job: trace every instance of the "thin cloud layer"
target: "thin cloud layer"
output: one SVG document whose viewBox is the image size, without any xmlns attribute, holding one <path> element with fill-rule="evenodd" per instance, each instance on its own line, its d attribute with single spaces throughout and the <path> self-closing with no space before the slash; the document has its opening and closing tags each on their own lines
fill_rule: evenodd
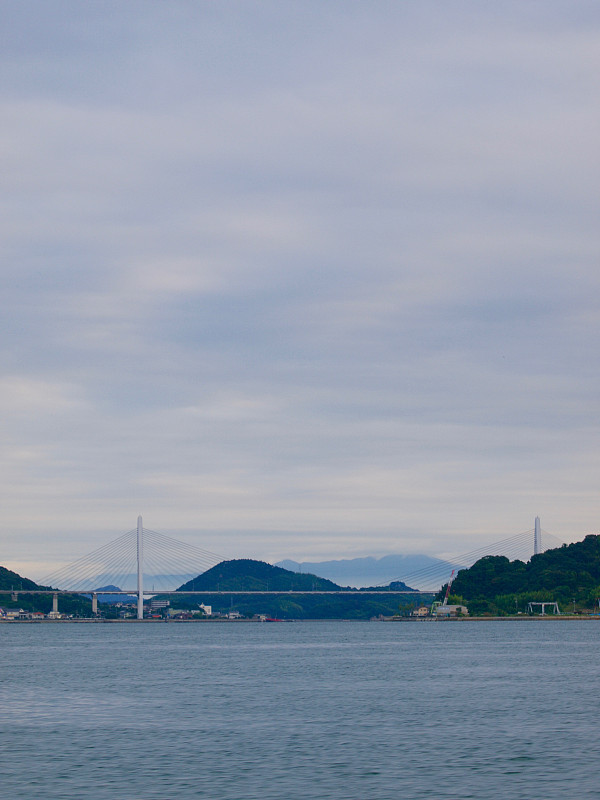
<svg viewBox="0 0 600 800">
<path fill-rule="evenodd" d="M 531 527 L 536 513 L 551 532 L 569 541 L 596 528 L 598 354 L 598 90 L 600 14 L 595 3 L 403 3 L 184 3 L 8 3 L 1 8 L 2 217 L 2 489 L 5 562 L 59 563 L 132 526 L 141 511 L 149 527 L 178 534 L 225 555 L 305 560 L 393 552 L 462 552 Z"/>
</svg>

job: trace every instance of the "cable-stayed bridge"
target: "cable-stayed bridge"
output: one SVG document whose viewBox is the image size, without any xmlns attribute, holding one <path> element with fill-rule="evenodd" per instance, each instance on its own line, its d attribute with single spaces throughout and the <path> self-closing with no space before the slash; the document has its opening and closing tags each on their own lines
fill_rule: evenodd
<svg viewBox="0 0 600 800">
<path fill-rule="evenodd" d="M 97 594 L 137 595 L 137 614 L 139 619 L 143 618 L 143 602 L 146 595 L 159 594 L 175 594 L 175 590 L 227 558 L 220 555 L 143 527 L 141 515 L 136 527 L 92 552 L 40 579 L 39 585 L 51 587 L 54 595 L 54 610 L 57 610 L 57 594 L 92 593 L 93 611 L 97 611 Z M 563 544 L 558 538 L 541 529 L 539 518 L 536 518 L 534 528 L 494 543 L 485 545 L 409 574 L 393 576 L 372 589 L 368 594 L 433 594 L 450 579 L 452 570 L 471 566 L 480 558 L 487 555 L 504 555 L 511 560 L 518 559 L 526 561 L 533 555 Z M 185 594 L 212 595 L 284 594 L 280 591 L 266 590 L 243 591 L 219 590 L 186 591 Z M 288 594 L 365 594 L 364 590 L 347 588 L 338 590 L 289 591 Z M 399 580 L 413 589 L 390 589 L 389 584 Z M 20 589 L 13 592 L 30 594 L 35 592 Z"/>
<path fill-rule="evenodd" d="M 495 555 L 504 556 L 512 560 L 520 560 L 527 562 L 532 556 L 548 550 L 562 546 L 564 542 L 541 528 L 539 517 L 535 517 L 534 528 L 496 542 L 486 544 L 465 553 L 448 556 L 444 561 L 401 576 L 391 576 L 379 585 L 385 585 L 397 580 L 401 580 L 408 585 L 418 587 L 423 591 L 439 591 L 440 587 L 450 579 L 452 569 L 457 570 L 470 567 L 482 557 Z"/>
<path fill-rule="evenodd" d="M 125 533 L 94 551 L 44 576 L 38 583 L 68 589 L 74 592 L 89 592 L 105 586 L 136 587 L 126 593 L 137 593 L 138 572 L 141 565 L 143 585 L 151 593 L 173 590 L 226 559 L 226 557 L 143 527 L 140 516 L 137 527 Z"/>
</svg>

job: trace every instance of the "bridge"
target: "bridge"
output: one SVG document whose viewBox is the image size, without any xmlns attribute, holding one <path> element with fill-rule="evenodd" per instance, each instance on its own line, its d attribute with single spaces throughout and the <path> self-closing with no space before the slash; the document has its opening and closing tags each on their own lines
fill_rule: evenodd
<svg viewBox="0 0 600 800">
<path fill-rule="evenodd" d="M 62 595 L 83 594 L 92 595 L 92 613 L 97 613 L 98 594 L 137 596 L 137 618 L 143 619 L 144 597 L 155 595 L 199 596 L 246 595 L 338 595 L 413 595 L 434 594 L 450 577 L 450 569 L 468 567 L 484 555 L 500 555 L 528 560 L 531 555 L 562 544 L 557 538 L 541 530 L 539 517 L 536 516 L 534 529 L 453 557 L 450 562 L 440 560 L 440 566 L 434 565 L 401 577 L 391 576 L 389 580 L 367 591 L 359 589 L 313 590 L 227 590 L 175 591 L 175 587 L 188 582 L 227 558 L 143 527 L 142 517 L 138 516 L 137 527 L 89 554 L 43 578 L 38 583 L 51 589 L 30 590 L 19 588 L 0 590 L 0 594 L 10 593 L 15 600 L 20 594 L 53 595 L 53 612 L 58 612 L 58 597 Z M 408 590 L 383 588 L 396 580 L 422 588 Z M 132 589 L 111 589 L 112 585 L 121 586 L 130 584 Z M 152 575 L 145 574 L 145 566 L 152 570 Z M 147 585 L 150 578 L 152 586 Z"/>
</svg>

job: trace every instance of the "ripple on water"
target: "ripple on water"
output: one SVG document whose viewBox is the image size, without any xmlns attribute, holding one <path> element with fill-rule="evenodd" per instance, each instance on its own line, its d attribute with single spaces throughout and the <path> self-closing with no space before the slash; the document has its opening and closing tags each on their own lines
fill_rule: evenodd
<svg viewBox="0 0 600 800">
<path fill-rule="evenodd" d="M 4 794 L 14 800 L 44 796 L 45 800 L 191 800 L 198 797 L 214 800 L 388 800 L 392 797 L 443 800 L 462 798 L 528 800 L 600 797 L 595 773 L 596 695 L 595 668 L 600 626 L 556 621 L 553 625 L 506 623 L 439 625 L 316 622 L 285 625 L 85 626 L 6 626 L 0 630 L 0 710 L 4 731 L 1 779 Z"/>
</svg>

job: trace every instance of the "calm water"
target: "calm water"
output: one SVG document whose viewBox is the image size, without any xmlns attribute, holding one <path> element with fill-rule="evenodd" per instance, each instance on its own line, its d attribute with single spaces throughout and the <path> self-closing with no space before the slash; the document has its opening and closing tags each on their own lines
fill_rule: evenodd
<svg viewBox="0 0 600 800">
<path fill-rule="evenodd" d="M 401 623 L 315 622 L 269 624 L 0 625 L 0 714 L 2 721 L 1 798 L 36 800 L 190 800 L 195 797 L 216 800 L 357 800 L 499 798 L 533 800 L 600 798 L 598 758 L 598 662 L 600 622 Z"/>
</svg>

